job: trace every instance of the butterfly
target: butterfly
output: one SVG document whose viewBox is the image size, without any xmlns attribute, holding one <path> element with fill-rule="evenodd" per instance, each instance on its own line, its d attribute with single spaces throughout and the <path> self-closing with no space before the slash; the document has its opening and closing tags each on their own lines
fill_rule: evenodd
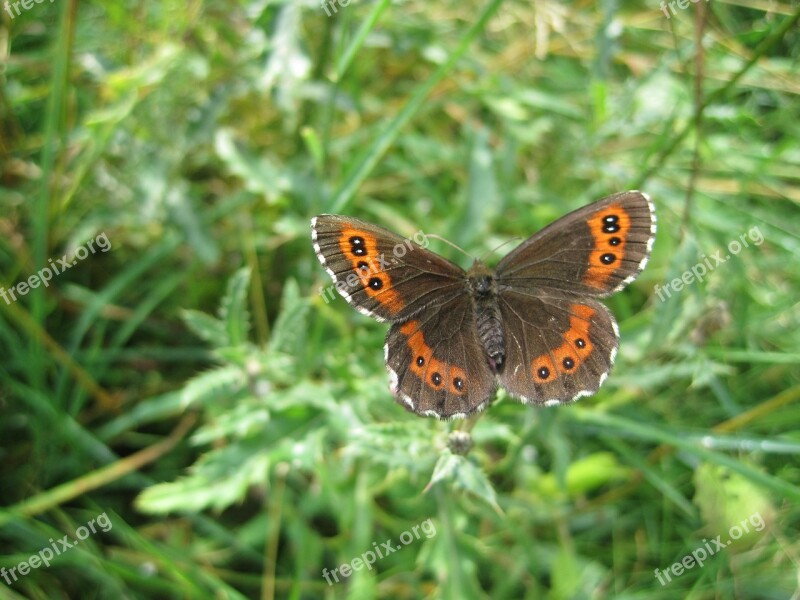
<svg viewBox="0 0 800 600">
<path fill-rule="evenodd" d="M 385 339 L 384 355 L 391 391 L 398 402 L 418 415 L 445 418 L 464 417 L 487 407 L 494 398 L 498 384 L 523 403 L 554 406 L 596 393 L 610 372 L 619 346 L 619 329 L 610 311 L 597 300 L 623 289 L 645 268 L 654 242 L 656 229 L 655 206 L 646 194 L 633 190 L 612 195 L 567 214 L 523 242 L 502 259 L 494 270 L 477 259 L 467 271 L 416 242 L 373 224 L 348 216 L 321 214 L 310 220 L 314 250 L 342 296 L 361 313 L 392 324 Z"/>
</svg>

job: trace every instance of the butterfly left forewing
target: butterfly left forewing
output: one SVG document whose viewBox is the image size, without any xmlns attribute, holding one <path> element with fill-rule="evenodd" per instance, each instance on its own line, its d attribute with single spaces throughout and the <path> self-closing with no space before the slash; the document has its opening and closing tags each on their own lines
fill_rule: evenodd
<svg viewBox="0 0 800 600">
<path fill-rule="evenodd" d="M 412 239 L 406 238 L 381 227 L 349 216 L 333 215 L 318 215 L 311 220 L 313 246 L 318 258 L 334 281 L 336 290 L 359 311 L 380 321 L 397 321 L 406 319 L 432 305 L 444 302 L 464 291 L 464 272 L 460 267 L 421 246 Z"/>
<path fill-rule="evenodd" d="M 556 291 L 531 292 L 508 289 L 500 293 L 499 302 L 503 323 L 506 353 L 505 363 L 499 375 L 500 383 L 510 394 L 526 403 L 553 405 L 569 402 L 596 392 L 602 384 L 612 367 L 618 346 L 618 329 L 613 317 L 602 304 L 592 299 L 582 299 Z"/>
<path fill-rule="evenodd" d="M 386 365 L 390 375 L 390 388 L 399 403 L 409 410 L 421 415 L 442 418 L 464 417 L 486 407 L 495 394 L 495 374 L 489 368 L 477 331 L 474 308 L 468 295 L 461 294 L 440 305 L 432 307 L 402 323 L 395 323 L 388 332 L 384 349 Z"/>
</svg>

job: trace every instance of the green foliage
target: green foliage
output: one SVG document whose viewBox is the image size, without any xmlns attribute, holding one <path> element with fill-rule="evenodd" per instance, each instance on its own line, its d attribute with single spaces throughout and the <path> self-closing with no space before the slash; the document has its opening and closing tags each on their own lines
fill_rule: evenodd
<svg viewBox="0 0 800 600">
<path fill-rule="evenodd" d="M 106 3 L 34 3 L 17 16 L 0 9 L 0 288 L 5 292 L 105 233 L 112 249 L 93 254 L 12 302 L 0 296 L 0 569 L 17 569 L 18 580 L 0 580 L 1 598 L 444 598 L 782 598 L 797 596 L 800 427 L 800 265 L 799 87 L 800 10 L 792 4 L 690 3 L 667 18 L 657 3 L 369 2 L 354 0 L 346 6 L 300 2 L 137 3 L 118 0 Z M 572 406 L 545 409 L 523 406 L 501 393 L 487 412 L 465 422 L 440 422 L 411 415 L 391 399 L 381 353 L 386 327 L 359 315 L 334 293 L 310 246 L 308 219 L 323 211 L 357 215 L 403 233 L 436 233 L 494 264 L 510 247 L 567 212 L 611 192 L 633 188 L 648 190 L 657 205 L 659 230 L 651 262 L 636 282 L 607 301 L 620 323 L 622 343 L 614 372 L 597 395 Z M 103 514 L 113 523 L 25 575 L 19 565 Z M 746 521 L 749 529 L 698 567 L 670 570 L 715 536 L 727 537 Z M 698 281 L 671 285 L 716 252 L 731 256 Z M 385 542 L 397 549 L 358 569 Z M 463 263 L 453 248 L 435 241 L 431 249 Z"/>
</svg>

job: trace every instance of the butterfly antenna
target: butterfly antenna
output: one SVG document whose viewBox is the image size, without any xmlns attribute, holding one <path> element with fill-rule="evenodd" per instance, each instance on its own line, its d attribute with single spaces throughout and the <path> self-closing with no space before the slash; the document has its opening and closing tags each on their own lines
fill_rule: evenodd
<svg viewBox="0 0 800 600">
<path fill-rule="evenodd" d="M 501 248 L 506 245 L 517 240 L 524 239 L 520 236 L 515 236 L 491 250 L 486 252 L 480 259 L 481 262 L 484 262 L 485 257 L 489 254 L 492 254 L 496 252 Z"/>
<path fill-rule="evenodd" d="M 459 251 L 474 261 L 474 257 L 460 247 L 454 243 L 442 237 L 435 234 L 426 234 L 426 238 L 433 238 L 441 241 L 449 245 L 455 249 Z"/>
</svg>

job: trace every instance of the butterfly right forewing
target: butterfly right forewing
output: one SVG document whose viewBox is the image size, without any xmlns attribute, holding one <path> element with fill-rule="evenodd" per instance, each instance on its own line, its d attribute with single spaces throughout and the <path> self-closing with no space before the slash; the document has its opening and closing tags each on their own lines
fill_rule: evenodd
<svg viewBox="0 0 800 600">
<path fill-rule="evenodd" d="M 605 297 L 621 289 L 634 280 L 647 263 L 655 238 L 656 222 L 654 205 L 647 195 L 638 191 L 627 191 L 609 196 L 572 212 L 552 223 L 521 244 L 500 261 L 497 268 L 497 277 L 501 285 L 529 290 L 548 288 L 588 297 Z"/>
</svg>

